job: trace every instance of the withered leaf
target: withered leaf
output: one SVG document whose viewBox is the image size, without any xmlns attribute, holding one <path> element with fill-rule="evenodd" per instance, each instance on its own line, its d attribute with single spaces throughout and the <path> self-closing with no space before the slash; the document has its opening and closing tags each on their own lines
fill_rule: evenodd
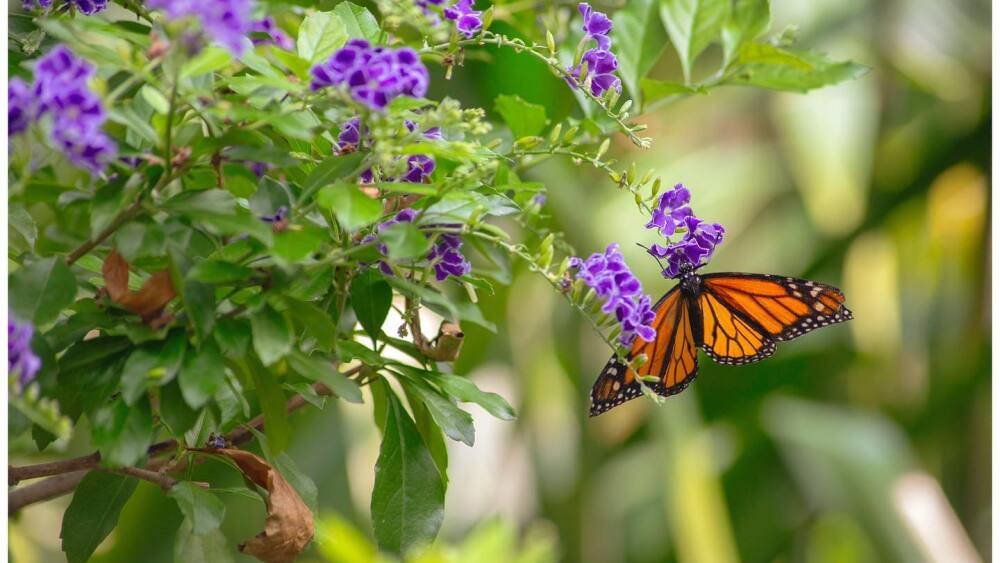
<svg viewBox="0 0 1000 563">
<path fill-rule="evenodd" d="M 264 530 L 252 538 L 238 545 L 240 551 L 267 563 L 286 563 L 294 561 L 310 542 L 314 534 L 314 522 L 312 513 L 295 490 L 274 467 L 258 456 L 250 452 L 232 448 L 190 448 L 191 450 L 228 457 L 237 465 L 247 479 L 268 491 L 266 502 L 268 514 Z"/>
<path fill-rule="evenodd" d="M 163 270 L 155 273 L 147 279 L 137 292 L 128 288 L 129 264 L 116 250 L 112 250 L 103 263 L 102 270 L 106 289 L 111 300 L 130 312 L 140 315 L 145 322 L 149 323 L 158 317 L 161 310 L 177 295 L 169 271 Z"/>
</svg>

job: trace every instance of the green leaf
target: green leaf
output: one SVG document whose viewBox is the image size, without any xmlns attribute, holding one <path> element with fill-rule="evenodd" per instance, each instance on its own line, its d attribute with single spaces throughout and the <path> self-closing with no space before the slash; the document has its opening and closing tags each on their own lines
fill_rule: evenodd
<svg viewBox="0 0 1000 563">
<path fill-rule="evenodd" d="M 673 44 L 678 52 L 686 83 L 691 83 L 691 69 L 696 58 L 711 43 L 719 39 L 722 26 L 728 16 L 730 0 L 660 0 L 660 16 Z"/>
<path fill-rule="evenodd" d="M 177 532 L 174 547 L 174 561 L 182 561 L 186 563 L 230 563 L 234 561 L 233 551 L 220 529 L 216 528 L 200 533 L 194 532 L 194 525 L 186 518 L 181 524 Z"/>
<path fill-rule="evenodd" d="M 427 373 L 420 370 L 410 369 L 405 370 L 400 367 L 399 372 L 405 375 L 401 378 L 401 382 L 420 399 L 427 408 L 436 423 L 450 439 L 460 441 L 471 447 L 475 441 L 475 431 L 471 415 L 459 408 L 445 397 L 441 396 L 436 390 L 426 383 Z"/>
<path fill-rule="evenodd" d="M 333 11 L 339 18 L 344 25 L 345 30 L 349 38 L 358 38 L 365 39 L 372 43 L 378 43 L 381 34 L 381 30 L 374 16 L 365 8 L 351 2 L 342 2 L 335 7 Z"/>
<path fill-rule="evenodd" d="M 197 409 L 203 406 L 216 392 L 225 379 L 225 366 L 224 359 L 214 339 L 209 339 L 204 342 L 199 350 L 189 352 L 186 356 L 178 377 L 178 381 L 185 400 L 192 408 Z"/>
<path fill-rule="evenodd" d="M 774 47 L 762 48 L 755 46 L 745 45 L 743 50 L 751 51 L 759 58 L 766 58 L 771 62 L 743 64 L 726 83 L 748 85 L 775 90 L 803 92 L 849 80 L 857 79 L 869 71 L 870 67 L 849 61 L 839 62 L 832 61 L 824 54 L 808 51 L 787 51 Z"/>
<path fill-rule="evenodd" d="M 218 234 L 231 235 L 247 234 L 270 246 L 272 239 L 272 231 L 269 225 L 261 221 L 244 209 L 238 207 L 234 196 L 227 191 L 215 189 L 185 191 L 160 204 L 164 210 L 185 216 L 200 223 L 208 229 Z"/>
<path fill-rule="evenodd" d="M 213 335 L 225 354 L 231 357 L 240 357 L 245 355 L 251 341 L 251 328 L 247 320 L 224 317 L 219 319 Z"/>
<path fill-rule="evenodd" d="M 228 51 L 219 47 L 207 47 L 202 49 L 200 53 L 185 63 L 182 67 L 180 73 L 180 78 L 185 78 L 213 72 L 222 69 L 231 63 L 232 59 Z"/>
<path fill-rule="evenodd" d="M 285 406 L 285 397 L 275 375 L 261 364 L 255 357 L 251 356 L 247 359 L 260 406 L 264 416 L 265 424 L 264 428 L 268 441 L 268 450 L 271 455 L 275 455 L 286 449 L 292 432 Z"/>
<path fill-rule="evenodd" d="M 352 280 L 350 288 L 351 304 L 361 325 L 372 339 L 373 343 L 377 341 L 382 326 L 391 307 L 392 291 L 389 285 L 382 276 L 370 269 L 366 269 Z"/>
<path fill-rule="evenodd" d="M 687 86 L 681 83 L 643 78 L 641 81 L 641 87 L 643 94 L 644 103 L 649 104 L 660 99 L 676 95 L 703 94 L 708 92 L 707 88 L 699 86 Z"/>
<path fill-rule="evenodd" d="M 38 234 L 38 230 L 33 218 L 28 212 L 23 205 L 15 203 L 9 203 L 8 217 L 9 223 L 8 229 L 10 245 L 19 252 L 33 251 L 36 239 Z"/>
<path fill-rule="evenodd" d="M 765 32 L 770 26 L 770 11 L 769 0 L 735 0 L 729 16 L 722 29 L 722 41 L 724 56 L 723 67 L 727 66 L 744 43 L 755 39 Z"/>
<path fill-rule="evenodd" d="M 380 548 L 398 554 L 404 553 L 415 544 L 430 543 L 437 534 L 443 518 L 444 498 L 444 486 L 436 465 L 413 422 L 395 395 L 382 380 L 373 384 L 382 386 L 387 399 L 385 429 L 375 472 L 375 481 L 371 502 L 371 511 L 375 537 Z"/>
<path fill-rule="evenodd" d="M 275 236 L 272 251 L 273 255 L 291 262 L 303 262 L 311 258 L 312 254 L 318 251 L 327 237 L 323 230 L 306 226 L 300 229 L 288 230 L 279 233 Z"/>
<path fill-rule="evenodd" d="M 510 129 L 514 138 L 538 135 L 544 128 L 547 122 L 546 112 L 544 106 L 527 102 L 518 96 L 501 94 L 494 100 L 494 108 L 502 117 Z"/>
<path fill-rule="evenodd" d="M 148 84 L 139 89 L 139 94 L 149 105 L 153 110 L 162 115 L 165 115 L 169 113 L 169 101 L 160 91 Z"/>
<path fill-rule="evenodd" d="M 173 381 L 160 388 L 159 413 L 161 419 L 174 435 L 183 435 L 196 424 L 200 412 L 191 408 L 184 399 L 178 381 Z"/>
<path fill-rule="evenodd" d="M 327 312 L 312 304 L 283 295 L 283 300 L 296 324 L 301 325 L 316 342 L 316 347 L 325 352 L 332 351 L 335 345 L 337 328 Z"/>
<path fill-rule="evenodd" d="M 164 256 L 166 249 L 166 235 L 160 225 L 153 223 L 130 222 L 118 229 L 115 234 L 115 246 L 119 253 L 131 264 L 139 259 Z"/>
<path fill-rule="evenodd" d="M 134 465 L 145 456 L 153 437 L 152 418 L 147 401 L 143 400 L 130 407 L 120 399 L 101 408 L 90 416 L 92 424 L 92 440 L 101 453 L 102 461 L 111 466 L 117 467 Z"/>
<path fill-rule="evenodd" d="M 197 534 L 205 533 L 214 529 L 218 529 L 222 522 L 225 514 L 225 505 L 213 494 L 199 487 L 188 481 L 183 481 L 176 484 L 168 491 L 168 495 L 176 501 L 180 510 L 191 526 L 192 531 Z"/>
<path fill-rule="evenodd" d="M 447 469 L 448 465 L 448 454 L 445 436 L 441 428 L 435 421 L 429 410 L 422 400 L 416 396 L 414 391 L 405 385 L 403 388 L 417 428 L 438 468 L 445 489 L 447 489 L 448 481 Z"/>
<path fill-rule="evenodd" d="M 303 198 L 319 189 L 333 184 L 338 180 L 353 172 L 363 160 L 363 154 L 357 152 L 346 155 L 335 155 L 327 158 L 314 168 L 309 173 L 303 185 Z"/>
<path fill-rule="evenodd" d="M 274 457 L 273 464 L 278 471 L 295 490 L 309 509 L 315 513 L 318 511 L 318 490 L 313 480 L 306 474 L 302 472 L 292 458 L 286 452 Z"/>
<path fill-rule="evenodd" d="M 215 324 L 215 293 L 212 286 L 199 282 L 188 280 L 182 284 L 180 293 L 184 304 L 184 309 L 191 318 L 195 333 L 200 342 L 204 342 L 211 332 Z"/>
<path fill-rule="evenodd" d="M 789 65 L 799 70 L 808 71 L 813 70 L 814 66 L 807 60 L 795 53 L 775 46 L 768 43 L 747 43 L 740 48 L 734 61 L 736 65 L 762 64 L 771 65 Z"/>
<path fill-rule="evenodd" d="M 657 0 L 633 0 L 625 4 L 624 8 L 616 12 L 613 17 L 614 26 L 613 35 L 615 44 L 614 49 L 619 61 L 619 75 L 633 98 L 640 98 L 640 80 L 647 75 L 661 55 L 667 44 L 667 37 L 662 24 L 657 15 Z"/>
<path fill-rule="evenodd" d="M 16 318 L 26 321 L 30 320 L 36 325 L 44 325 L 57 319 L 61 311 L 74 302 L 77 288 L 76 279 L 62 257 L 51 257 L 35 261 L 13 272 L 9 278 L 9 288 L 10 306 Z"/>
<path fill-rule="evenodd" d="M 389 257 L 394 260 L 403 260 L 421 258 L 425 257 L 431 250 L 431 244 L 427 237 L 417 226 L 407 222 L 400 222 L 387 227 L 379 233 L 380 240 L 386 244 Z"/>
<path fill-rule="evenodd" d="M 65 554 L 69 563 L 84 563 L 89 559 L 99 545 L 117 524 L 122 508 L 131 496 L 137 484 L 135 479 L 100 471 L 91 471 L 85 476 L 76 489 L 72 500 L 63 517 L 60 535 L 62 542 L 62 550 Z"/>
<path fill-rule="evenodd" d="M 209 259 L 198 263 L 188 271 L 187 278 L 208 284 L 219 285 L 223 285 L 248 280 L 253 273 L 252 269 L 222 260 L 214 259 Z"/>
<path fill-rule="evenodd" d="M 349 361 L 353 359 L 359 359 L 365 364 L 371 366 L 382 366 L 385 362 L 378 353 L 358 342 L 351 340 L 341 340 L 337 342 L 337 355 L 344 361 Z"/>
<path fill-rule="evenodd" d="M 331 361 L 322 358 L 312 357 L 299 353 L 293 353 L 289 358 L 289 367 L 300 375 L 310 380 L 322 382 L 328 387 L 339 397 L 349 402 L 359 404 L 363 403 L 362 395 L 358 385 L 336 370 Z"/>
<path fill-rule="evenodd" d="M 145 344 L 135 349 L 129 356 L 124 365 L 121 381 L 122 396 L 127 404 L 132 405 L 146 390 L 150 382 L 155 382 L 159 385 L 163 385 L 172 380 L 180 367 L 186 348 L 186 337 L 182 331 L 173 331 L 166 341 Z"/>
<path fill-rule="evenodd" d="M 261 360 L 266 365 L 271 365 L 285 356 L 292 348 L 294 338 L 291 325 L 286 315 L 277 311 L 269 305 L 265 305 L 251 317 L 251 322 L 254 349 Z"/>
<path fill-rule="evenodd" d="M 381 217 L 383 208 L 381 202 L 366 195 L 355 185 L 344 183 L 339 183 L 324 188 L 320 191 L 317 198 L 320 205 L 333 211 L 339 221 L 347 230 L 354 231 L 372 223 Z"/>
<path fill-rule="evenodd" d="M 515 411 L 504 398 L 497 394 L 480 390 L 472 381 L 464 377 L 451 374 L 436 373 L 432 377 L 433 381 L 438 384 L 445 393 L 462 402 L 471 402 L 479 405 L 492 415 L 503 420 L 513 420 L 516 416 Z"/>
<path fill-rule="evenodd" d="M 339 17 L 332 12 L 317 12 L 306 17 L 300 26 L 296 44 L 298 53 L 300 57 L 314 64 L 323 62 L 347 41 L 348 37 L 347 29 Z"/>
</svg>

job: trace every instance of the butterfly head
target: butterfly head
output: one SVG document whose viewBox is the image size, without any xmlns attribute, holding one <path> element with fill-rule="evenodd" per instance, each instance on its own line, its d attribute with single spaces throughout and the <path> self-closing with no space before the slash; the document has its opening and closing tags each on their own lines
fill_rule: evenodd
<svg viewBox="0 0 1000 563">
<path fill-rule="evenodd" d="M 682 292 L 691 296 L 695 296 L 700 292 L 702 280 L 701 277 L 695 274 L 695 268 L 688 264 L 681 266 L 681 271 L 679 277 L 680 281 L 679 284 Z"/>
</svg>

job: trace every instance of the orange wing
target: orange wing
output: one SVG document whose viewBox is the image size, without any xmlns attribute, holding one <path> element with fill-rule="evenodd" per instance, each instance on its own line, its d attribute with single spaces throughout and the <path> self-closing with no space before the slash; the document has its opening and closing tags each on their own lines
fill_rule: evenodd
<svg viewBox="0 0 1000 563">
<path fill-rule="evenodd" d="M 646 342 L 638 338 L 628 356 L 630 360 L 644 353 L 648 361 L 638 369 L 640 375 L 655 375 L 659 381 L 645 384 L 659 395 L 668 396 L 681 392 L 697 375 L 696 321 L 690 301 L 675 287 L 655 305 L 656 316 L 652 324 L 658 335 L 653 342 Z M 618 361 L 617 356 L 612 356 L 597 379 L 591 391 L 591 404 L 590 416 L 596 416 L 642 394 L 641 386 L 633 369 Z"/>
<path fill-rule="evenodd" d="M 776 341 L 790 340 L 817 328 L 851 319 L 853 314 L 844 306 L 844 294 L 835 287 L 807 280 L 786 277 L 756 274 L 719 273 L 702 276 L 702 291 L 698 301 L 703 317 L 702 347 L 713 360 L 727 364 L 742 364 L 755 362 L 774 354 Z"/>
</svg>

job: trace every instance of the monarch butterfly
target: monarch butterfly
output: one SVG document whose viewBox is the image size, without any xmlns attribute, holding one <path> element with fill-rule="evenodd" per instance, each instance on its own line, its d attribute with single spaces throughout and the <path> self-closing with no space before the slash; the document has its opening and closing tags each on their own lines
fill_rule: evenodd
<svg viewBox="0 0 1000 563">
<path fill-rule="evenodd" d="M 843 305 L 845 298 L 839 288 L 808 280 L 764 274 L 720 273 L 697 275 L 692 265 L 683 265 L 678 276 L 679 283 L 659 300 L 654 307 L 656 315 L 652 325 L 658 334 L 651 343 L 637 338 L 628 355 L 628 361 L 644 353 L 648 359 L 638 370 L 640 376 L 654 376 L 658 381 L 645 384 L 662 397 L 682 392 L 697 376 L 697 347 L 701 347 L 710 358 L 721 364 L 740 365 L 761 361 L 775 352 L 776 342 L 790 340 L 818 328 L 852 319 L 852 313 Z M 612 356 L 592 387 L 590 416 L 596 416 L 642 394 L 641 384 L 632 368 Z"/>
</svg>

